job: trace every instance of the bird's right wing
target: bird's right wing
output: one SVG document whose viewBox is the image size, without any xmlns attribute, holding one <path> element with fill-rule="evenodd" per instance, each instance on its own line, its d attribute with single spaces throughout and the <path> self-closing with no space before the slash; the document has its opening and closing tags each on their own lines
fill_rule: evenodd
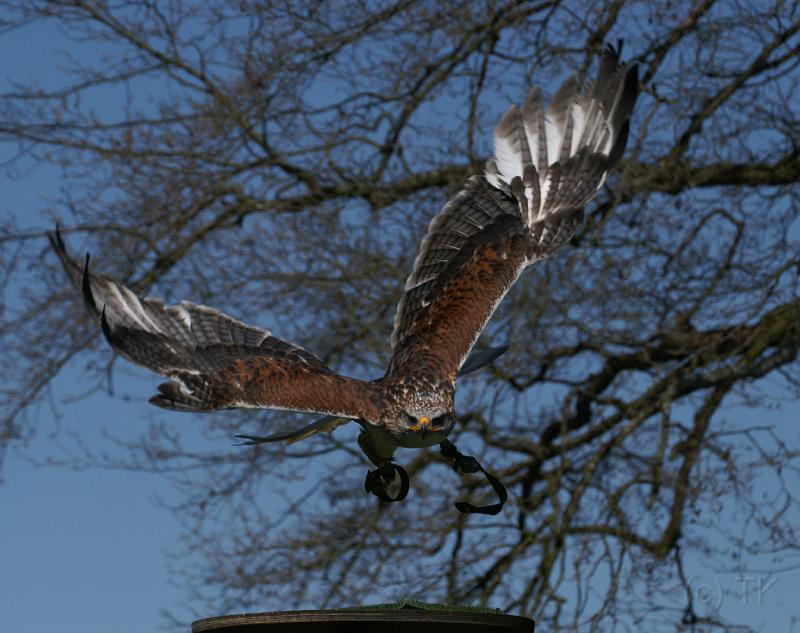
<svg viewBox="0 0 800 633">
<path fill-rule="evenodd" d="M 246 324 L 212 308 L 184 301 L 178 305 L 166 306 L 158 299 L 140 297 L 124 285 L 104 275 L 89 272 L 88 260 L 83 268 L 68 256 L 61 235 L 57 232 L 49 238 L 74 287 L 80 292 L 91 315 L 99 321 L 106 338 L 113 348 L 124 357 L 172 379 L 158 387 L 158 393 L 150 399 L 151 403 L 164 408 L 186 411 L 206 411 L 230 408 L 265 408 L 317 413 L 349 419 L 377 420 L 379 416 L 375 389 L 371 384 L 336 374 L 317 357 L 298 346 L 273 336 L 267 330 Z"/>
<path fill-rule="evenodd" d="M 630 118 L 638 89 L 637 69 L 619 62 L 618 52 L 609 46 L 601 59 L 596 80 L 580 95 L 574 77 L 563 84 L 545 112 L 540 89 L 532 87 L 522 108 L 511 106 L 495 128 L 494 157 L 488 164 L 485 175 L 471 177 L 463 188 L 432 220 L 397 309 L 392 337 L 393 355 L 386 375 L 402 373 L 424 374 L 433 380 L 454 381 L 477 339 L 502 298 L 525 267 L 549 256 L 573 235 L 583 216 L 583 208 L 618 164 L 627 142 Z"/>
</svg>

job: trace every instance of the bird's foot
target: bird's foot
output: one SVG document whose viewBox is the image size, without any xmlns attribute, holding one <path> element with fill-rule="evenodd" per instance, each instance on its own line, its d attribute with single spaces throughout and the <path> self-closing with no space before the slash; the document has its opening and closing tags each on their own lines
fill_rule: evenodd
<svg viewBox="0 0 800 633">
<path fill-rule="evenodd" d="M 368 471 L 364 484 L 365 490 L 373 494 L 383 501 L 389 503 L 403 500 L 408 495 L 409 485 L 409 479 L 408 475 L 404 469 L 398 465 L 390 462 L 386 462 L 375 470 Z M 395 486 L 397 480 L 399 480 L 396 487 L 400 488 L 394 496 L 390 496 L 388 489 Z"/>
<path fill-rule="evenodd" d="M 452 462 L 453 470 L 460 474 L 482 472 L 492 486 L 499 499 L 498 503 L 485 506 L 475 506 L 467 502 L 460 501 L 455 503 L 456 508 L 463 513 L 475 513 L 495 515 L 501 511 L 508 497 L 506 489 L 500 481 L 490 473 L 486 471 L 474 457 L 462 454 L 457 449 L 450 441 L 446 440 L 440 444 L 440 452 L 447 460 Z"/>
</svg>

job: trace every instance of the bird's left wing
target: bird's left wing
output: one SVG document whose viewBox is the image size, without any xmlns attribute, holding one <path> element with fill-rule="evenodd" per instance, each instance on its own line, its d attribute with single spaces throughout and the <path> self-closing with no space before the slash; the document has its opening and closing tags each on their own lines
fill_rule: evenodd
<svg viewBox="0 0 800 633">
<path fill-rule="evenodd" d="M 522 108 L 511 106 L 495 128 L 494 159 L 488 163 L 485 175 L 472 177 L 461 192 L 446 205 L 429 226 L 397 310 L 392 337 L 393 355 L 386 375 L 403 372 L 426 373 L 433 380 L 454 381 L 469 352 L 502 298 L 526 266 L 548 257 L 573 235 L 583 216 L 583 207 L 601 186 L 621 158 L 627 140 L 629 121 L 638 90 L 637 70 L 620 63 L 617 51 L 608 47 L 600 62 L 597 78 L 583 95 L 578 92 L 574 78 L 563 84 L 545 113 L 539 88 L 532 88 Z"/>
<path fill-rule="evenodd" d="M 340 375 L 332 371 L 317 357 L 298 346 L 273 336 L 267 330 L 246 324 L 212 308 L 185 301 L 173 306 L 166 306 L 158 299 L 140 297 L 124 285 L 104 275 L 88 272 L 88 260 L 83 268 L 68 256 L 61 236 L 56 232 L 50 239 L 73 285 L 82 293 L 87 309 L 100 323 L 106 338 L 113 348 L 124 357 L 172 379 L 158 387 L 158 392 L 149 402 L 164 408 L 187 411 L 206 411 L 230 408 L 270 408 L 323 414 L 348 419 L 376 420 L 379 416 L 375 388 L 370 384 Z"/>
</svg>

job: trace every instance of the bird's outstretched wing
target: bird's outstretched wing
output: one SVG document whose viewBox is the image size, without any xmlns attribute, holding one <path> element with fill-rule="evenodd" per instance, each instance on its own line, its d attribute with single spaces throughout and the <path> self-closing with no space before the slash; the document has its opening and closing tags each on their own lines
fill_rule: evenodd
<svg viewBox="0 0 800 633">
<path fill-rule="evenodd" d="M 69 257 L 60 234 L 57 232 L 49 237 L 73 285 L 81 292 L 89 312 L 98 320 L 107 339 L 113 348 L 124 357 L 172 379 L 158 387 L 158 393 L 149 402 L 164 408 L 187 411 L 206 411 L 238 407 L 279 409 L 326 414 L 349 419 L 378 420 L 375 388 L 370 384 L 336 374 L 315 356 L 298 346 L 272 336 L 269 331 L 243 323 L 214 309 L 185 301 L 173 306 L 165 306 L 159 299 L 141 298 L 124 285 L 103 275 L 89 272 L 88 254 L 85 267 L 80 266 Z"/>
<path fill-rule="evenodd" d="M 289 445 L 321 432 L 331 432 L 349 420 L 331 415 L 327 415 L 303 427 L 281 432 L 267 436 L 251 435 L 236 435 L 235 437 L 246 440 L 238 445 L 252 445 L 264 443 L 285 442 Z M 508 346 L 501 346 L 478 350 L 474 350 L 459 372 L 459 377 L 476 371 L 489 364 L 508 350 Z"/>
<path fill-rule="evenodd" d="M 583 94 L 578 93 L 575 77 L 564 82 L 545 113 L 540 88 L 532 87 L 522 108 L 513 105 L 500 120 L 494 134 L 494 159 L 488 162 L 485 176 L 474 176 L 431 222 L 396 312 L 392 337 L 393 355 L 386 375 L 403 372 L 426 373 L 433 379 L 453 381 L 497 305 L 525 267 L 549 256 L 573 235 L 583 216 L 583 207 L 599 189 L 622 156 L 627 140 L 630 118 L 638 90 L 637 69 L 620 63 L 617 51 L 608 46 L 602 57 L 596 79 Z"/>
</svg>

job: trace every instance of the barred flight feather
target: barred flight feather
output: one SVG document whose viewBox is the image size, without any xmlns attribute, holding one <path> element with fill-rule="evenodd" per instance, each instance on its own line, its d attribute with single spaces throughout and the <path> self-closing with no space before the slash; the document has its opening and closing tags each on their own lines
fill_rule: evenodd
<svg viewBox="0 0 800 633">
<path fill-rule="evenodd" d="M 558 89 L 545 115 L 540 88 L 535 87 L 530 90 L 522 108 L 511 106 L 496 126 L 494 140 L 496 156 L 488 163 L 485 176 L 497 188 L 510 187 L 527 223 L 531 225 L 564 206 L 582 207 L 602 185 L 621 157 L 627 140 L 629 120 L 637 94 L 637 69 L 619 63 L 617 51 L 608 46 L 601 60 L 597 77 L 584 95 L 579 94 L 575 77 L 571 77 Z"/>
</svg>

